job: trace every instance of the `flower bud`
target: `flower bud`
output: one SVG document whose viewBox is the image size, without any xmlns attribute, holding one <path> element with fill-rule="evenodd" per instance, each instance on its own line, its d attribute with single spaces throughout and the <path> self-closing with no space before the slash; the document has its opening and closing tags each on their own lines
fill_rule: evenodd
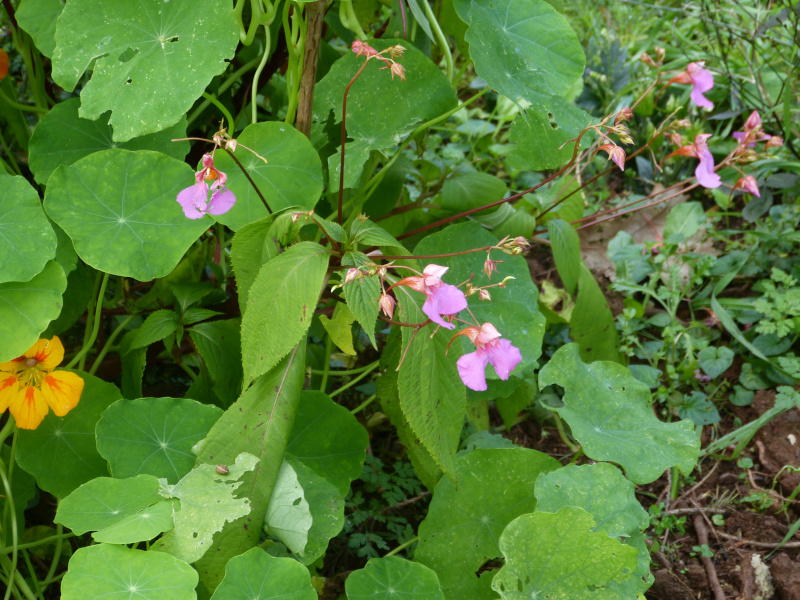
<svg viewBox="0 0 800 600">
<path fill-rule="evenodd" d="M 487 257 L 485 261 L 483 270 L 487 277 L 487 278 L 491 279 L 491 274 L 497 271 L 496 265 L 498 261 L 492 260 L 491 258 Z"/>
<path fill-rule="evenodd" d="M 620 110 L 616 116 L 614 121 L 614 125 L 618 125 L 621 122 L 625 121 L 629 121 L 633 116 L 633 112 L 631 108 L 627 107 Z"/>
<path fill-rule="evenodd" d="M 230 138 L 232 139 L 227 140 L 225 144 L 225 148 L 230 151 L 233 152 L 236 150 L 238 143 L 236 139 Z"/>
<path fill-rule="evenodd" d="M 388 48 L 390 57 L 395 60 L 402 58 L 403 54 L 406 49 L 404 46 L 398 44 Z"/>
<path fill-rule="evenodd" d="M 735 183 L 734 190 L 740 188 L 744 190 L 748 193 L 756 196 L 760 198 L 760 193 L 755 177 L 751 175 L 746 176 L 741 178 Z"/>
<path fill-rule="evenodd" d="M 655 52 L 657 61 L 660 63 L 662 62 L 665 56 L 665 49 L 662 47 L 656 47 L 654 48 Z"/>
<path fill-rule="evenodd" d="M 488 290 L 484 289 L 480 289 L 479 291 L 479 295 L 478 296 L 481 301 L 491 301 L 491 296 Z"/>
<path fill-rule="evenodd" d="M 672 126 L 672 127 L 677 128 L 683 129 L 688 128 L 691 126 L 691 121 L 688 119 L 680 119 L 673 121 Z"/>
<path fill-rule="evenodd" d="M 599 149 L 608 153 L 608 160 L 612 160 L 620 169 L 620 170 L 624 172 L 626 156 L 624 149 L 618 146 L 611 144 L 604 144 L 599 147 Z"/>
<path fill-rule="evenodd" d="M 513 241 L 516 245 L 521 248 L 525 249 L 530 248 L 531 244 L 529 242 L 525 237 L 521 236 L 516 236 Z"/>
<path fill-rule="evenodd" d="M 653 68 L 656 68 L 657 66 L 656 62 L 645 52 L 643 52 L 640 57 L 641 62 L 643 62 L 649 66 Z"/>
<path fill-rule="evenodd" d="M 390 66 L 390 71 L 393 79 L 396 74 L 403 81 L 405 81 L 405 70 L 403 66 L 397 62 L 393 62 Z"/>
<path fill-rule="evenodd" d="M 396 304 L 396 300 L 390 295 L 383 293 L 379 300 L 379 304 L 380 308 L 389 319 L 392 319 L 394 311 Z"/>
<path fill-rule="evenodd" d="M 768 149 L 772 147 L 781 147 L 784 145 L 783 138 L 779 136 L 771 136 L 765 145 L 765 149 Z"/>
<path fill-rule="evenodd" d="M 358 268 L 352 268 L 347 270 L 343 283 L 344 286 L 350 283 L 360 276 L 362 274 Z"/>
</svg>

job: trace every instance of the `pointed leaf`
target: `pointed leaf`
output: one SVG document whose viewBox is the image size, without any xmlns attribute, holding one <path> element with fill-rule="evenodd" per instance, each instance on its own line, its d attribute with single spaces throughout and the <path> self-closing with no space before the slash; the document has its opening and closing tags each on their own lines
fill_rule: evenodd
<svg viewBox="0 0 800 600">
<path fill-rule="evenodd" d="M 589 362 L 600 360 L 611 361 L 622 364 L 623 360 L 619 350 L 619 340 L 613 315 L 610 309 L 606 298 L 591 271 L 581 262 L 578 278 L 578 293 L 575 305 L 570 317 L 570 333 L 574 341 L 579 345 L 581 358 Z"/>
<path fill-rule="evenodd" d="M 574 228 L 568 223 L 560 219 L 554 219 L 547 223 L 551 241 L 553 254 L 557 269 L 567 291 L 572 295 L 576 292 L 582 261 L 581 256 L 580 241 Z"/>
<path fill-rule="evenodd" d="M 348 306 L 358 322 L 364 330 L 375 348 L 377 348 L 377 342 L 375 338 L 375 327 L 379 312 L 379 303 L 381 292 L 380 281 L 375 277 L 359 277 L 342 287 L 342 291 Z M 342 266 L 362 266 L 372 262 L 363 252 L 346 252 L 342 258 Z"/>
<path fill-rule="evenodd" d="M 280 253 L 281 249 L 278 243 L 269 235 L 269 231 L 273 224 L 273 218 L 271 214 L 239 229 L 234 236 L 231 245 L 231 261 L 236 279 L 240 311 L 244 313 L 250 288 L 254 282 L 262 266 Z"/>
<path fill-rule="evenodd" d="M 332 342 L 344 353 L 351 356 L 356 356 L 356 352 L 353 346 L 353 340 L 352 325 L 355 320 L 355 318 L 349 309 L 346 304 L 337 304 L 334 310 L 333 317 L 330 318 L 325 315 L 320 315 L 319 318 L 321 324 L 328 334 Z"/>
</svg>

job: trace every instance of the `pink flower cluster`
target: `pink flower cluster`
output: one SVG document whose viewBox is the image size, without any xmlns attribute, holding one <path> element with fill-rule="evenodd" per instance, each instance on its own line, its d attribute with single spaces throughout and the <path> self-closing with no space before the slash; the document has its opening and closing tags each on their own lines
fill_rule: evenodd
<svg viewBox="0 0 800 600">
<path fill-rule="evenodd" d="M 696 158 L 700 161 L 695 171 L 695 175 L 701 186 L 711 189 L 718 188 L 721 184 L 721 179 L 715 172 L 715 165 L 713 156 L 708 148 L 707 141 L 711 136 L 711 134 L 700 134 L 695 137 L 694 143 L 683 146 L 674 151 L 664 159 L 666 160 L 675 155 L 687 156 Z M 676 135 L 674 141 L 681 141 L 680 136 Z"/>
<path fill-rule="evenodd" d="M 196 183 L 180 192 L 177 197 L 177 201 L 183 209 L 185 216 L 190 219 L 201 219 L 205 214 L 218 215 L 226 213 L 232 208 L 236 201 L 235 195 L 225 187 L 227 175 L 215 168 L 212 154 L 207 153 L 202 158 L 203 168 L 195 174 Z M 208 181 L 213 182 L 209 188 Z M 211 192 L 211 196 L 209 200 L 209 192 Z"/>
</svg>

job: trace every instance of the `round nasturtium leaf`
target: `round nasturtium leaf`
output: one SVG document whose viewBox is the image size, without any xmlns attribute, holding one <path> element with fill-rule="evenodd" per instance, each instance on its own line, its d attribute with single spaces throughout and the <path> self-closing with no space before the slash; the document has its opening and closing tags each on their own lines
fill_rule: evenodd
<svg viewBox="0 0 800 600">
<path fill-rule="evenodd" d="M 45 198 L 45 211 L 69 235 L 79 256 L 88 264 L 101 271 L 145 281 L 167 275 L 176 267 L 185 253 L 212 222 L 206 219 L 188 220 L 176 200 L 178 192 L 195 183 L 194 174 L 186 164 L 159 152 L 112 149 L 94 153 L 69 166 L 61 166 L 49 178 Z"/>
<path fill-rule="evenodd" d="M 21 0 L 16 9 L 15 14 L 19 26 L 32 37 L 37 48 L 44 56 L 51 57 L 55 47 L 55 34 L 56 22 L 63 9 L 63 0 Z"/>
<path fill-rule="evenodd" d="M 449 478 L 443 477 L 436 487 L 427 516 L 419 528 L 420 541 L 414 559 L 432 569 L 438 574 L 442 589 L 448 598 L 468 598 L 478 600 L 495 598 L 490 589 L 491 570 L 479 578 L 475 575 L 486 562 L 502 555 L 497 542 L 506 525 L 519 515 L 533 511 L 537 507 L 533 491 L 537 476 L 561 467 L 556 460 L 534 450 L 519 448 L 515 449 L 479 449 L 457 455 L 456 462 L 457 487 Z"/>
<path fill-rule="evenodd" d="M 22 176 L 12 176 L 3 171 L 0 174 L 0 187 L 3 191 L 3 198 L 0 204 L 0 283 L 29 281 L 42 270 L 47 262 L 56 256 L 57 238 L 43 210 L 38 194 Z"/>
<path fill-rule="evenodd" d="M 36 430 L 20 430 L 18 434 L 17 462 L 21 468 L 35 477 L 39 487 L 59 498 L 64 498 L 81 485 L 94 478 L 108 475 L 107 463 L 97 451 L 95 441 L 95 427 L 103 411 L 122 395 L 113 384 L 105 382 L 87 373 L 75 371 L 85 383 L 79 404 L 63 417 L 58 417 L 50 411 Z"/>
<path fill-rule="evenodd" d="M 92 538 L 98 542 L 117 544 L 127 544 L 150 540 L 162 533 L 174 529 L 174 513 L 177 509 L 177 500 L 163 500 L 125 517 L 105 528 L 92 534 Z"/>
<path fill-rule="evenodd" d="M 394 556 L 382 558 L 374 558 L 368 561 L 364 568 L 353 572 L 348 576 L 345 586 L 348 600 L 444 600 L 445 596 L 440 588 L 438 578 L 435 572 L 421 564 L 413 562 Z"/>
<path fill-rule="evenodd" d="M 131 150 L 152 150 L 162 152 L 182 161 L 189 150 L 188 141 L 172 142 L 171 139 L 186 137 L 186 120 L 182 119 L 172 127 L 156 133 L 135 138 L 125 143 L 112 142 L 112 130 L 108 123 L 108 114 L 102 115 L 95 121 L 79 117 L 80 98 L 72 98 L 56 105 L 42 117 L 34 130 L 29 143 L 29 165 L 38 183 L 45 184 L 54 170 L 61 165 L 71 165 L 78 160 L 95 152 L 116 148 Z"/>
<path fill-rule="evenodd" d="M 213 77 L 225 71 L 239 41 L 239 33 L 231 3 L 224 0 L 187 1 L 141 0 L 134 2 L 109 2 L 105 0 L 70 0 L 58 20 L 55 33 L 56 47 L 52 58 L 54 80 L 66 90 L 72 91 L 90 64 L 95 61 L 91 79 L 81 90 L 81 117 L 95 119 L 111 109 L 110 122 L 114 129 L 114 141 L 122 141 L 162 130 L 176 123 L 202 94 Z"/>
<path fill-rule="evenodd" d="M 318 596 L 311 584 L 309 570 L 293 559 L 273 557 L 257 547 L 229 560 L 225 567 L 225 576 L 210 600 L 317 600 Z"/>
<path fill-rule="evenodd" d="M 109 462 L 112 475 L 121 479 L 140 474 L 148 474 L 165 479 L 172 484 L 176 483 L 194 467 L 196 456 L 190 451 L 196 443 L 205 438 L 211 427 L 222 414 L 222 410 L 215 406 L 202 404 L 190 399 L 156 398 L 144 398 L 133 400 L 118 400 L 106 410 L 97 425 L 96 431 L 98 452 Z"/>
<path fill-rule="evenodd" d="M 0 341 L 0 361 L 4 362 L 20 356 L 34 344 L 50 322 L 59 316 L 62 306 L 62 296 L 67 286 L 67 280 L 61 266 L 54 260 L 47 263 L 42 271 L 31 280 L 23 283 L 9 282 L 0 284 Z"/>
<path fill-rule="evenodd" d="M 260 158 L 241 146 L 234 153 L 261 192 L 273 212 L 294 206 L 310 209 L 315 206 L 323 189 L 322 172 L 319 155 L 307 138 L 294 128 L 281 122 L 266 122 L 248 125 L 236 139 L 239 143 L 252 149 L 265 159 L 266 163 Z M 218 151 L 215 156 L 215 166 L 228 175 L 227 186 L 236 196 L 236 204 L 229 212 L 213 217 L 218 221 L 236 230 L 269 214 L 252 186 L 240 169 L 224 151 Z"/>
<path fill-rule="evenodd" d="M 135 598 L 139 600 L 196 600 L 195 586 L 198 582 L 198 574 L 190 565 L 165 553 L 134 550 L 121 545 L 100 544 L 79 549 L 70 559 L 69 568 L 61 583 L 62 600 L 94 600 L 116 598 Z"/>
<path fill-rule="evenodd" d="M 623 581 L 629 577 L 636 565 L 637 549 L 622 544 L 601 531 L 591 531 L 596 526 L 593 518 L 581 508 L 567 507 L 554 514 L 537 512 L 523 515 L 513 520 L 503 532 L 498 542 L 507 562 L 494 576 L 491 587 L 505 600 L 515 600 L 519 598 L 554 598 L 574 600 L 591 600 L 595 598 L 621 599 L 626 596 L 609 593 L 605 586 Z"/>
</svg>

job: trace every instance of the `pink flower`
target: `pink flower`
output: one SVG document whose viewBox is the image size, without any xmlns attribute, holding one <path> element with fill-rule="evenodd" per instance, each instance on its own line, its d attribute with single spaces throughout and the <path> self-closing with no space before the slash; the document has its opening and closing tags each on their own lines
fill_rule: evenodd
<svg viewBox="0 0 800 600">
<path fill-rule="evenodd" d="M 704 62 L 692 62 L 687 65 L 685 72 L 681 73 L 670 80 L 667 85 L 674 83 L 687 84 L 692 84 L 692 90 L 690 96 L 691 101 L 696 105 L 700 107 L 712 109 L 715 105 L 703 95 L 714 87 L 714 78 L 710 71 L 704 68 Z"/>
<path fill-rule="evenodd" d="M 734 138 L 741 144 L 746 144 L 750 147 L 754 147 L 757 142 L 770 140 L 770 136 L 766 134 L 762 131 L 762 121 L 757 111 L 753 111 L 745 122 L 745 132 L 737 131 L 732 134 Z"/>
<path fill-rule="evenodd" d="M 192 219 L 200 219 L 206 214 L 217 215 L 224 214 L 232 208 L 236 201 L 235 195 L 224 187 L 228 178 L 226 174 L 214 168 L 212 154 L 205 154 L 202 159 L 203 168 L 195 174 L 196 183 L 180 192 L 177 197 L 177 201 L 182 207 L 186 217 Z M 209 189 L 208 180 L 213 182 Z M 211 190 L 210 201 L 208 195 Z"/>
<path fill-rule="evenodd" d="M 597 148 L 608 153 L 608 160 L 611 160 L 619 167 L 621 171 L 625 170 L 626 153 L 625 153 L 624 149 L 614 144 L 602 144 Z"/>
<path fill-rule="evenodd" d="M 455 286 L 443 282 L 441 278 L 447 271 L 447 267 L 430 264 L 424 268 L 422 276 L 413 276 L 404 278 L 394 285 L 406 286 L 426 295 L 426 299 L 421 310 L 435 323 L 448 329 L 454 329 L 455 325 L 444 321 L 441 317 L 454 315 L 467 307 L 467 302 L 464 293 Z"/>
<path fill-rule="evenodd" d="M 698 134 L 693 144 L 683 146 L 667 156 L 665 160 L 675 155 L 688 156 L 698 158 L 700 162 L 695 171 L 695 175 L 701 186 L 711 189 L 718 188 L 721 184 L 721 179 L 715 172 L 715 166 L 713 156 L 707 146 L 707 141 L 711 136 L 711 134 Z"/>
<path fill-rule="evenodd" d="M 474 352 L 463 355 L 457 362 L 458 371 L 463 383 L 469 388 L 475 391 L 483 391 L 487 389 L 485 370 L 487 364 L 491 364 L 500 378 L 506 380 L 522 359 L 519 349 L 514 346 L 507 339 L 501 339 L 501 335 L 491 323 L 484 323 L 480 328 L 474 327 L 468 327 L 457 334 L 453 339 L 459 335 L 466 335 L 475 344 L 476 348 Z"/>
<path fill-rule="evenodd" d="M 696 380 L 702 383 L 706 383 L 710 382 L 712 378 L 710 376 L 703 374 L 701 370 L 699 369 L 695 369 L 694 372 L 694 376 Z"/>
<path fill-rule="evenodd" d="M 760 198 L 760 191 L 757 185 L 757 182 L 754 176 L 748 175 L 739 179 L 734 186 L 734 190 L 740 188 L 751 194 L 756 196 Z"/>
</svg>

